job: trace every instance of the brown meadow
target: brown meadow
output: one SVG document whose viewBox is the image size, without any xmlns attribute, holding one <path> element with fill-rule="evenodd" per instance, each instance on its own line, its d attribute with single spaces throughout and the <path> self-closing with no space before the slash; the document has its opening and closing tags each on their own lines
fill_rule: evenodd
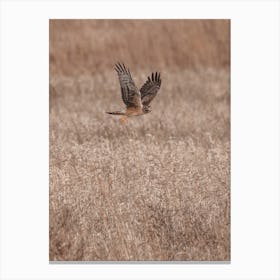
<svg viewBox="0 0 280 280">
<path fill-rule="evenodd" d="M 49 254 L 50 260 L 107 261 L 134 261 L 139 260 L 154 261 L 223 261 L 230 260 L 230 21 L 226 20 L 50 20 L 50 195 L 49 199 L 50 221 L 49 227 L 50 249 Z M 162 78 L 162 86 L 152 104 L 152 113 L 139 117 L 130 117 L 126 125 L 121 124 L 118 117 L 106 115 L 105 111 L 123 108 L 117 76 L 113 68 L 117 61 L 124 62 L 130 69 L 136 85 L 140 88 L 151 72 L 160 71 Z"/>
</svg>

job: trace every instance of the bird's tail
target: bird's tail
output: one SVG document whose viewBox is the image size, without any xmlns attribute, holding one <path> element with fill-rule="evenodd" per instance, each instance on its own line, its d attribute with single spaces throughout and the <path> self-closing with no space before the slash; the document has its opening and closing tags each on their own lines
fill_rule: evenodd
<svg viewBox="0 0 280 280">
<path fill-rule="evenodd" d="M 120 111 L 115 111 L 113 112 L 106 112 L 107 114 L 118 115 L 126 115 L 122 112 Z"/>
</svg>

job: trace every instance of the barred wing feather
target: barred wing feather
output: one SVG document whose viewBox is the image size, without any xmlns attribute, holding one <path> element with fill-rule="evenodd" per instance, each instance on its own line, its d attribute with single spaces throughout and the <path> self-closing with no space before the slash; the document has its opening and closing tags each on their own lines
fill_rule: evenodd
<svg viewBox="0 0 280 280">
<path fill-rule="evenodd" d="M 161 74 L 156 72 L 155 75 L 153 72 L 150 78 L 149 76 L 148 79 L 145 83 L 140 90 L 142 103 L 144 106 L 148 106 L 152 100 L 153 100 L 157 93 L 161 85 L 161 80 L 160 75 Z"/>
<path fill-rule="evenodd" d="M 126 68 L 124 64 L 117 63 L 115 66 L 115 70 L 116 70 L 118 75 L 121 88 L 122 98 L 127 108 L 141 108 L 142 106 L 140 93 L 135 84 L 131 76 L 130 72 L 128 68 Z"/>
</svg>

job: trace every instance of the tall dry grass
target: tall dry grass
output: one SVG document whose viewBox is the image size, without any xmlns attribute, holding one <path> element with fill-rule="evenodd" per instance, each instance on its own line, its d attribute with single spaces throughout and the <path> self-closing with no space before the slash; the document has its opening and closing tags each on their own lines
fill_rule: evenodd
<svg viewBox="0 0 280 280">
<path fill-rule="evenodd" d="M 50 260 L 195 260 L 230 260 L 230 126 L 229 21 L 222 20 L 50 20 Z M 130 118 L 125 126 L 121 125 L 117 117 L 106 115 L 104 111 L 119 109 L 122 104 L 117 77 L 113 70 L 113 64 L 119 60 L 125 62 L 130 68 L 136 84 L 140 86 L 152 71 L 160 71 L 162 75 L 162 88 L 152 104 L 153 111 L 145 116 Z"/>
</svg>

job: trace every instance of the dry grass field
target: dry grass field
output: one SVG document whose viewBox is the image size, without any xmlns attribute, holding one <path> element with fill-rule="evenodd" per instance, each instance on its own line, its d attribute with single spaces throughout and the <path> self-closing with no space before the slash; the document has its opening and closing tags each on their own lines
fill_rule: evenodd
<svg viewBox="0 0 280 280">
<path fill-rule="evenodd" d="M 50 193 L 49 201 L 50 219 L 49 231 L 50 243 L 49 257 L 51 261 L 138 261 L 223 261 L 230 260 L 230 20 L 50 20 Z M 105 111 L 118 110 L 123 107 L 118 79 L 113 67 L 116 61 L 124 62 L 130 69 L 136 85 L 140 87 L 153 70 L 161 72 L 162 84 L 160 91 L 152 103 L 152 112 L 143 116 L 129 118 L 125 125 L 121 124 L 118 116 L 106 115 Z"/>
</svg>

